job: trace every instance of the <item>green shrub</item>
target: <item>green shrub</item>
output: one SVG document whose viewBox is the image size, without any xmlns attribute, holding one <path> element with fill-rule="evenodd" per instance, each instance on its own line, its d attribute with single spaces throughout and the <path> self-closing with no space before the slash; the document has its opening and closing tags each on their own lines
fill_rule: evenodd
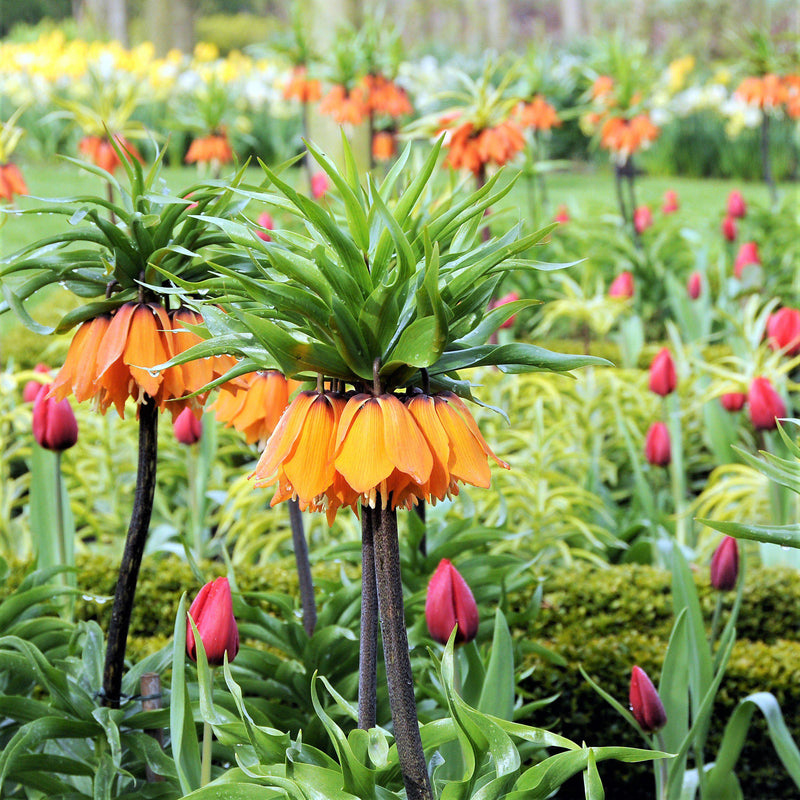
<svg viewBox="0 0 800 800">
<path fill-rule="evenodd" d="M 271 18 L 240 13 L 235 15 L 217 14 L 199 17 L 195 23 L 195 34 L 197 41 L 206 42 L 216 45 L 223 56 L 234 50 L 241 50 L 248 46 L 266 41 L 276 30 L 276 22 Z"/>
</svg>

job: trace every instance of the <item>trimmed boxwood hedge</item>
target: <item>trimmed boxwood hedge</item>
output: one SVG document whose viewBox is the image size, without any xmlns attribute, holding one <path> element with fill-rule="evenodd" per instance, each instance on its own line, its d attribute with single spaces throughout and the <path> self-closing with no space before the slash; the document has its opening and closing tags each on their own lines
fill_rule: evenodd
<svg viewBox="0 0 800 800">
<path fill-rule="evenodd" d="M 517 666 L 523 676 L 519 687 L 535 699 L 558 693 L 558 698 L 524 722 L 548 728 L 589 744 L 643 745 L 635 732 L 583 681 L 578 665 L 621 702 L 627 702 L 631 665 L 641 665 L 657 684 L 673 619 L 669 574 L 644 565 L 626 565 L 607 568 L 577 565 L 538 576 L 544 585 L 543 604 L 535 617 L 514 614 L 528 607 L 530 593 L 512 594 L 507 598 L 515 642 L 536 641 L 562 656 L 568 664 L 562 668 L 534 654 L 527 654 Z M 714 711 L 715 718 L 706 758 L 712 761 L 725 725 L 738 700 L 755 691 L 771 691 L 777 698 L 795 742 L 800 740 L 800 575 L 792 569 L 749 569 L 738 626 L 738 638 Z M 186 564 L 174 556 L 145 558 L 141 569 L 127 655 L 135 660 L 160 648 L 171 636 L 180 595 L 185 590 L 192 596 L 200 587 Z M 762 719 L 756 714 L 737 770 L 746 797 L 773 800 L 796 796 L 796 790 L 775 754 Z M 78 619 L 95 619 L 107 630 L 117 566 L 102 557 L 78 558 L 77 585 L 87 594 L 75 605 Z M 605 762 L 600 767 L 607 797 L 652 798 L 653 780 L 650 766 Z M 297 580 L 292 560 L 277 564 L 237 569 L 237 582 L 242 589 L 297 594 Z M 324 603 L 326 590 L 338 584 L 342 563 L 315 565 L 319 604 Z M 710 621 L 716 597 L 705 573 L 695 575 L 706 620 Z M 558 798 L 584 798 L 582 781 L 566 784 Z M 16 565 L 0 592 L 0 597 L 18 585 L 25 567 Z M 223 564 L 205 564 L 202 571 L 210 577 L 224 572 Z M 346 564 L 347 573 L 357 580 L 358 567 Z M 531 593 L 538 582 L 531 576 Z"/>
</svg>

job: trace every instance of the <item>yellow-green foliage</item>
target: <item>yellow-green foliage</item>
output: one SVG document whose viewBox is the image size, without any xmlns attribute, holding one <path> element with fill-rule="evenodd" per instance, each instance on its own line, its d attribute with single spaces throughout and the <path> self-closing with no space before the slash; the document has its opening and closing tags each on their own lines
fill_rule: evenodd
<svg viewBox="0 0 800 800">
<path fill-rule="evenodd" d="M 233 15 L 218 14 L 199 17 L 195 23 L 195 33 L 198 40 L 216 45 L 223 56 L 235 50 L 241 50 L 250 45 L 262 43 L 268 39 L 276 30 L 276 23 L 267 17 L 241 13 Z"/>
<path fill-rule="evenodd" d="M 603 570 L 580 564 L 571 570 L 555 570 L 545 579 L 542 609 L 534 622 L 514 635 L 542 643 L 568 661 L 567 668 L 556 667 L 531 653 L 522 666 L 533 670 L 521 685 L 536 698 L 560 692 L 557 701 L 538 712 L 533 722 L 587 741 L 591 745 L 601 740 L 641 747 L 641 741 L 624 720 L 589 687 L 577 669 L 580 664 L 597 683 L 626 705 L 632 665 L 638 664 L 657 684 L 673 620 L 669 574 L 650 567 L 631 565 Z M 771 691 L 777 698 L 794 739 L 800 742 L 800 608 L 800 582 L 794 569 L 760 569 L 749 571 L 737 630 L 739 636 L 716 702 L 715 718 L 706 758 L 712 760 L 725 725 L 736 704 L 750 692 Z M 793 796 L 792 785 L 780 765 L 761 721 L 756 720 L 737 770 L 746 796 L 767 800 Z M 648 769 L 615 770 L 612 766 L 601 770 L 608 797 L 652 796 L 652 777 Z M 705 574 L 696 578 L 705 617 L 709 626 L 716 595 Z M 519 597 L 519 607 L 523 607 L 528 598 Z"/>
</svg>

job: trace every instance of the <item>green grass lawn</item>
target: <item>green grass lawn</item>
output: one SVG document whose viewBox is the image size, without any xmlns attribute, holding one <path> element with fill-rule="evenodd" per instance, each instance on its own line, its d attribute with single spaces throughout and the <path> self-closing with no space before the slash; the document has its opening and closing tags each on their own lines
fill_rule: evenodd
<svg viewBox="0 0 800 800">
<path fill-rule="evenodd" d="M 674 189 L 678 194 L 681 205 L 679 213 L 693 226 L 716 229 L 723 213 L 728 192 L 734 187 L 742 190 L 747 200 L 762 203 L 769 202 L 766 187 L 760 184 L 720 180 L 707 180 L 671 177 L 652 177 L 644 175 L 636 179 L 637 202 L 650 204 L 654 211 L 660 207 L 664 191 Z M 572 170 L 547 175 L 548 210 L 544 222 L 548 221 L 560 204 L 566 204 L 574 218 L 590 214 L 616 212 L 615 190 L 612 171 L 606 166 L 581 165 Z M 66 162 L 54 162 L 21 164 L 32 196 L 43 198 L 105 194 L 106 189 L 101 179 Z M 5 217 L 0 228 L 0 258 L 9 255 L 32 241 L 69 228 L 66 218 L 42 214 L 38 215 Z M 196 168 L 184 166 L 162 168 L 161 178 L 172 193 L 181 193 L 200 179 Z M 528 213 L 526 183 L 522 179 L 510 195 L 508 205 L 513 213 L 524 219 Z M 41 297 L 33 298 L 29 305 L 32 309 L 53 298 L 52 292 L 41 292 Z M 40 204 L 32 197 L 17 200 L 18 209 L 33 208 Z M 0 316 L 0 334 L 16 324 L 10 315 Z M 248 181 L 259 183 L 264 175 L 257 166 L 249 170 Z M 781 188 L 783 192 L 797 192 L 797 187 L 787 185 Z M 304 174 L 297 170 L 297 181 L 304 180 Z M 254 217 L 260 209 L 252 209 Z"/>
</svg>

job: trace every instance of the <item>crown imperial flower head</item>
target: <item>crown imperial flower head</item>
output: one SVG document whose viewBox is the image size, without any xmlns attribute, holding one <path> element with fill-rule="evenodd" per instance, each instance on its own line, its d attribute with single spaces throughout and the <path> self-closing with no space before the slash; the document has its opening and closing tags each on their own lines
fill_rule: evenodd
<svg viewBox="0 0 800 800">
<path fill-rule="evenodd" d="M 646 733 L 654 733 L 660 730 L 666 725 L 667 717 L 663 704 L 655 687 L 646 672 L 638 666 L 634 666 L 632 670 L 629 697 L 631 711 L 636 721 Z"/>
<path fill-rule="evenodd" d="M 674 363 L 669 349 L 665 347 L 660 350 L 653 360 L 651 364 L 649 376 L 649 387 L 651 391 L 663 397 L 669 395 L 675 390 L 677 383 L 677 378 Z"/>
<path fill-rule="evenodd" d="M 756 430 L 765 430 L 777 428 L 777 419 L 786 416 L 786 407 L 781 397 L 774 388 L 767 377 L 755 377 L 752 382 L 748 394 L 748 401 L 751 421 Z"/>
<path fill-rule="evenodd" d="M 60 452 L 70 448 L 75 445 L 78 439 L 78 424 L 74 413 L 68 400 L 57 401 L 49 396 L 50 386 L 46 384 L 41 385 L 34 401 L 32 425 L 34 436 L 41 447 L 53 451 Z"/>
<path fill-rule="evenodd" d="M 239 634 L 237 624 L 233 614 L 232 597 L 228 578 L 221 577 L 204 585 L 191 605 L 188 613 L 195 624 L 210 667 L 223 665 L 226 652 L 229 662 L 235 658 L 239 649 Z M 197 658 L 197 650 L 191 622 L 187 619 L 187 633 L 186 640 L 187 654 L 194 662 Z"/>
<path fill-rule="evenodd" d="M 735 588 L 739 571 L 739 551 L 737 539 L 730 536 L 725 536 L 715 550 L 711 560 L 710 571 L 710 583 L 717 591 L 729 591 Z"/>
<path fill-rule="evenodd" d="M 653 465 L 665 467 L 671 462 L 671 444 L 669 431 L 665 423 L 661 422 L 653 422 L 647 432 L 645 442 L 645 456 L 648 462 Z"/>
<path fill-rule="evenodd" d="M 457 624 L 456 643 L 462 643 L 472 641 L 477 633 L 479 620 L 477 604 L 466 581 L 448 559 L 442 559 L 430 580 L 427 591 L 425 609 L 426 624 L 431 637 L 441 644 L 446 644 L 453 630 Z"/>
</svg>

